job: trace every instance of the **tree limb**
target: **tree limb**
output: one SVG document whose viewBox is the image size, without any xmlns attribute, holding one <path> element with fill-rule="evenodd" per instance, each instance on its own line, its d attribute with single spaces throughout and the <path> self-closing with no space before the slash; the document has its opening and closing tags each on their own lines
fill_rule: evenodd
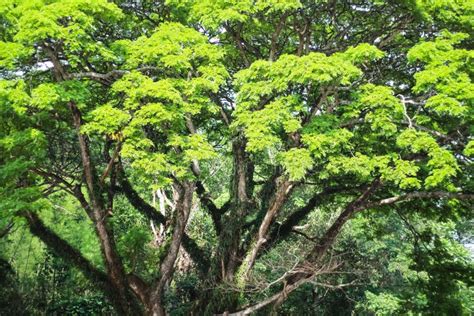
<svg viewBox="0 0 474 316">
<path fill-rule="evenodd" d="M 95 267 L 80 253 L 80 251 L 71 246 L 69 243 L 60 237 L 50 229 L 46 227 L 36 213 L 24 211 L 26 212 L 20 212 L 19 215 L 25 218 L 31 233 L 37 237 L 57 255 L 66 261 L 70 262 L 80 270 L 87 278 L 90 281 L 97 285 L 108 294 L 110 299 L 114 300 L 115 298 L 113 293 L 114 291 L 106 274 Z"/>
<path fill-rule="evenodd" d="M 153 312 L 158 311 L 158 315 L 164 312 L 161 302 L 165 286 L 171 278 L 174 271 L 174 267 L 182 241 L 186 225 L 191 211 L 194 189 L 194 184 L 189 182 L 186 182 L 175 185 L 175 189 L 177 197 L 176 202 L 176 218 L 169 246 L 167 247 L 167 253 L 160 265 L 159 274 L 158 278 L 151 287 L 149 300 L 152 305 Z"/>
<path fill-rule="evenodd" d="M 167 219 L 151 205 L 141 198 L 138 193 L 134 190 L 132 186 L 121 170 L 118 177 L 120 185 L 117 189 L 123 193 L 132 206 L 147 218 L 163 225 L 166 225 Z M 205 273 L 209 267 L 208 256 L 196 243 L 196 242 L 185 233 L 184 232 L 183 241 L 183 247 L 189 254 L 194 262 L 195 262 L 198 269 L 201 273 Z"/>
<path fill-rule="evenodd" d="M 221 211 L 214 203 L 210 197 L 209 193 L 206 191 L 201 181 L 197 181 L 196 184 L 196 192 L 198 195 L 200 201 L 205 207 L 209 212 L 213 221 L 217 236 L 220 233 L 221 229 L 221 216 L 222 212 Z"/>
<path fill-rule="evenodd" d="M 257 257 L 259 251 L 263 245 L 267 240 L 267 236 L 270 226 L 278 212 L 282 208 L 294 186 L 294 184 L 285 177 L 278 186 L 278 187 L 268 209 L 262 221 L 257 234 L 254 245 L 250 251 L 248 259 L 246 261 L 247 266 L 245 268 L 244 276 L 247 276 L 249 272 L 252 268 L 254 264 Z"/>
<path fill-rule="evenodd" d="M 417 198 L 454 198 L 466 200 L 474 200 L 474 194 L 454 193 L 440 191 L 430 192 L 415 192 L 380 200 L 375 202 L 366 202 L 370 196 L 380 185 L 377 179 L 359 198 L 348 204 L 345 209 L 331 226 L 325 233 L 318 243 L 306 257 L 306 264 L 315 264 L 320 261 L 328 249 L 334 242 L 337 236 L 346 222 L 352 217 L 354 213 L 367 209 L 381 206 L 393 204 L 398 202 L 411 200 Z M 291 292 L 300 286 L 300 285 L 309 281 L 314 277 L 314 273 L 301 272 L 290 276 L 285 280 L 283 289 L 279 292 L 271 297 L 263 301 L 238 312 L 229 314 L 230 315 L 247 315 L 264 307 L 273 303 L 277 305 L 281 304 Z"/>
<path fill-rule="evenodd" d="M 403 195 L 395 196 L 377 201 L 371 202 L 360 206 L 356 208 L 356 211 L 360 211 L 366 209 L 374 208 L 392 204 L 404 201 L 407 201 L 419 198 L 420 199 L 442 198 L 466 200 L 474 200 L 474 194 L 466 193 L 456 193 L 440 191 L 434 191 L 432 192 L 416 192 L 408 193 Z"/>
<path fill-rule="evenodd" d="M 131 72 L 128 70 L 113 70 L 107 73 L 87 72 L 73 73 L 65 75 L 65 79 L 80 79 L 85 78 L 97 81 L 104 84 L 109 85 L 115 80 Z M 157 71 L 162 69 L 156 67 L 141 67 L 134 70 L 141 72 L 152 71 Z"/>
<path fill-rule="evenodd" d="M 324 200 L 324 199 L 333 194 L 343 192 L 349 189 L 346 187 L 330 187 L 325 189 L 321 192 L 311 197 L 305 205 L 299 208 L 289 215 L 285 221 L 281 224 L 275 225 L 274 229 L 270 232 L 268 240 L 266 244 L 266 248 L 270 248 L 278 242 L 283 240 L 290 236 L 291 232 L 293 231 L 293 227 L 297 225 Z"/>
<path fill-rule="evenodd" d="M 355 208 L 367 200 L 380 183 L 376 179 L 370 187 L 366 189 L 364 193 L 358 198 L 349 204 L 341 214 L 326 232 L 320 240 L 318 244 L 314 247 L 306 257 L 306 261 L 298 265 L 303 272 L 299 272 L 288 276 L 284 281 L 284 286 L 282 290 L 276 294 L 262 302 L 256 304 L 236 313 L 230 314 L 231 315 L 247 315 L 272 303 L 279 305 L 287 298 L 288 294 L 297 288 L 302 284 L 310 280 L 314 276 L 314 272 L 306 272 L 305 265 L 315 263 L 324 255 L 326 251 L 333 242 L 343 226 L 355 211 Z"/>
</svg>

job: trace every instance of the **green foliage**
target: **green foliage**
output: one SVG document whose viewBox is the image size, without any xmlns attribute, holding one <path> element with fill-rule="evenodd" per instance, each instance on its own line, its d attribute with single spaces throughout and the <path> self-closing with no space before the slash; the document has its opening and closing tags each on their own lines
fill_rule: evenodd
<svg viewBox="0 0 474 316">
<path fill-rule="evenodd" d="M 170 314 L 231 314 L 273 296 L 299 277 L 301 269 L 318 275 L 288 295 L 277 312 L 270 304 L 256 314 L 278 313 L 287 315 L 406 314 L 469 315 L 473 310 L 472 257 L 463 244 L 472 243 L 472 202 L 464 200 L 474 191 L 472 177 L 474 102 L 472 35 L 474 2 L 449 0 L 366 1 L 252 0 L 170 0 L 158 2 L 149 0 L 0 0 L 0 254 L 0 314 L 114 314 L 109 297 L 96 279 L 88 279 L 64 257 L 59 257 L 28 231 L 27 211 L 37 215 L 52 234 L 42 238 L 52 245 L 55 236 L 76 249 L 86 263 L 101 272 L 110 273 L 100 229 L 107 229 L 110 248 L 117 253 L 122 279 L 138 276 L 151 287 L 161 284 L 163 258 L 167 256 L 178 228 L 185 230 L 174 271 L 163 288 L 162 302 Z M 193 187 L 189 220 L 181 224 L 184 183 Z M 242 263 L 261 240 L 254 267 L 244 276 Z M 323 236 L 329 237 L 328 249 L 314 263 L 309 259 Z M 135 297 L 143 309 L 150 307 L 125 286 L 126 300 Z M 373 206 L 394 196 L 398 202 L 385 204 L 382 210 Z M 444 198 L 422 198 L 436 191 L 444 192 Z M 378 186 L 361 197 L 365 189 L 378 178 Z M 359 211 L 344 217 L 355 200 Z M 447 194 L 463 193 L 462 199 L 447 199 Z M 260 222 L 271 215 L 268 232 Z M 293 185 L 282 196 L 281 183 Z M 15 301 L 6 313 L 3 304 Z M 157 239 L 154 228 L 164 232 Z"/>
<path fill-rule="evenodd" d="M 123 17 L 122 13 L 115 4 L 102 0 L 98 1 L 84 0 L 64 0 L 62 1 L 46 2 L 42 1 L 26 2 L 22 1 L 11 10 L 9 18 L 15 25 L 15 33 L 14 40 L 25 45 L 30 45 L 49 40 L 62 41 L 65 45 L 65 52 L 68 57 L 70 62 L 74 65 L 79 62 L 76 54 L 83 52 L 90 54 L 98 54 L 101 59 L 109 61 L 114 59 L 112 52 L 101 42 L 94 41 L 90 31 L 98 21 L 113 22 Z"/>
<path fill-rule="evenodd" d="M 388 156 L 377 156 L 371 157 L 357 152 L 353 157 L 337 157 L 331 158 L 326 168 L 327 173 L 332 174 L 354 174 L 362 180 L 368 181 L 370 179 L 380 175 L 381 179 L 385 181 L 391 182 L 403 189 L 420 187 L 420 181 L 416 177 L 419 167 L 417 166 L 411 161 L 402 160 L 395 157 Z M 330 175 L 325 175 L 323 176 L 327 177 Z"/>
<path fill-rule="evenodd" d="M 310 153 L 307 149 L 302 149 L 304 148 L 298 149 L 294 148 L 286 152 L 280 154 L 280 158 L 282 162 L 281 162 L 284 167 L 290 176 L 290 180 L 299 180 L 303 178 L 308 170 L 312 167 L 313 163 Z"/>
<path fill-rule="evenodd" d="M 129 122 L 131 118 L 128 113 L 119 109 L 115 108 L 110 104 L 105 105 L 97 108 L 90 112 L 91 122 L 90 122 L 82 128 L 82 131 L 87 134 L 96 133 L 100 134 L 104 134 L 113 138 L 119 138 L 119 134 L 122 130 Z"/>
<path fill-rule="evenodd" d="M 236 74 L 236 82 L 239 88 L 237 99 L 239 106 L 236 112 L 236 126 L 243 126 L 248 142 L 247 149 L 252 152 L 259 151 L 281 145 L 281 134 L 290 135 L 300 130 L 303 116 L 310 115 L 308 102 L 296 95 L 286 96 L 278 96 L 291 87 L 307 87 L 309 93 L 313 94 L 329 85 L 347 85 L 360 76 L 361 72 L 355 64 L 380 59 L 384 53 L 369 45 L 361 45 L 350 48 L 345 52 L 327 56 L 317 53 L 313 53 L 300 57 L 289 55 L 283 55 L 276 62 L 256 61 L 248 68 Z M 341 148 L 349 147 L 348 142 L 352 134 L 346 130 L 342 129 L 323 134 L 303 133 L 302 141 L 316 158 L 320 158 Z M 291 168 L 288 159 L 282 158 L 283 165 L 291 170 L 292 178 L 297 179 L 304 177 L 303 172 L 312 166 L 304 150 L 305 155 L 300 159 L 301 166 L 297 169 L 293 162 Z M 289 157 L 290 153 L 284 153 L 284 157 Z"/>
<path fill-rule="evenodd" d="M 449 151 L 439 146 L 431 136 L 424 132 L 418 132 L 412 129 L 407 129 L 398 136 L 397 143 L 399 147 L 410 149 L 413 153 L 427 152 L 429 159 L 427 166 L 430 170 L 429 175 L 425 180 L 425 186 L 428 188 L 434 187 L 445 184 L 448 179 L 456 175 L 457 171 L 459 168 L 455 158 Z"/>
<path fill-rule="evenodd" d="M 470 156 L 474 156 L 474 141 L 471 140 L 466 146 L 463 152 L 465 155 Z"/>
<path fill-rule="evenodd" d="M 21 44 L 13 42 L 6 42 L 0 41 L 0 68 L 10 69 L 14 69 L 14 68 L 19 60 L 28 56 L 31 55 L 32 51 Z"/>
<path fill-rule="evenodd" d="M 382 293 L 377 295 L 368 291 L 366 294 L 367 304 L 364 309 L 377 315 L 391 315 L 395 314 L 399 311 L 401 302 L 398 298 L 390 294 Z"/>
<path fill-rule="evenodd" d="M 422 12 L 424 18 L 430 20 L 438 19 L 444 22 L 457 23 L 461 24 L 468 28 L 473 28 L 472 16 L 474 13 L 473 1 L 469 0 L 465 1 L 445 0 L 437 0 L 433 1 L 423 0 L 415 0 L 416 8 Z"/>
<path fill-rule="evenodd" d="M 68 297 L 55 303 L 54 305 L 48 308 L 48 313 L 68 314 L 79 315 L 104 314 L 111 313 L 113 312 L 111 306 L 107 304 L 103 297 L 99 295 L 94 296 L 78 297 Z"/>
<path fill-rule="evenodd" d="M 353 136 L 351 132 L 346 129 L 336 129 L 326 133 L 304 133 L 302 136 L 302 142 L 307 145 L 309 150 L 316 159 L 320 159 L 329 155 L 336 154 L 344 149 L 348 149 L 352 147 L 350 141 Z"/>
<path fill-rule="evenodd" d="M 251 1 L 247 0 L 241 1 L 225 1 L 221 0 L 215 1 L 197 1 L 197 2 L 185 0 L 168 0 L 168 3 L 175 5 L 182 5 L 191 6 L 191 18 L 200 22 L 207 27 L 215 30 L 225 23 L 240 22 L 244 22 L 248 20 L 250 15 L 259 12 L 266 14 L 278 13 L 288 11 L 299 8 L 303 4 L 298 0 L 287 0 L 283 1 L 277 0 L 263 0 Z"/>
<path fill-rule="evenodd" d="M 381 86 L 377 86 L 373 84 L 368 84 L 361 87 L 360 91 L 357 95 L 357 100 L 349 108 L 345 115 L 348 117 L 357 117 L 366 112 L 364 120 L 370 124 L 372 130 L 378 134 L 390 136 L 396 133 L 398 128 L 396 123 L 402 119 L 404 110 L 400 100 L 393 96 L 393 92 L 389 87 Z"/>
<path fill-rule="evenodd" d="M 407 57 L 410 62 L 421 62 L 426 65 L 423 70 L 415 74 L 416 84 L 412 89 L 416 92 L 425 92 L 432 91 L 437 93 L 426 101 L 426 108 L 431 109 L 440 115 L 445 115 L 457 117 L 462 117 L 467 115 L 469 107 L 472 107 L 474 96 L 474 86 L 469 77 L 472 73 L 473 66 L 472 63 L 473 58 L 472 51 L 464 49 L 453 48 L 469 36 L 463 33 L 450 33 L 445 30 L 435 41 L 420 43 L 409 50 Z"/>
</svg>

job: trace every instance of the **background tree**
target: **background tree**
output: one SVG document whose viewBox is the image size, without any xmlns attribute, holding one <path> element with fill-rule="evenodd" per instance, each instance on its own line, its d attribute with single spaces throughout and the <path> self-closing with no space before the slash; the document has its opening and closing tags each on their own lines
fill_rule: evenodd
<svg viewBox="0 0 474 316">
<path fill-rule="evenodd" d="M 82 0 L 36 1 L 4 0 L 0 10 L 0 76 L 1 220 L 7 240 L 19 240 L 17 227 L 25 226 L 51 251 L 41 259 L 54 272 L 51 285 L 56 286 L 56 273 L 73 273 L 64 280 L 77 287 L 77 268 L 96 292 L 87 297 L 106 298 L 117 314 L 187 314 L 295 312 L 337 313 L 355 310 L 378 313 L 413 312 L 469 313 L 472 261 L 458 238 L 473 231 L 459 224 L 472 220 L 473 93 L 472 68 L 473 1 L 168 1 L 158 4 L 146 1 L 94 1 Z M 340 295 L 348 287 L 356 299 Z M 418 289 L 415 297 L 405 287 Z M 300 301 L 312 301 L 302 308 Z M 5 254 L 13 251 L 5 244 Z M 99 306 L 95 312 L 108 312 Z M 366 275 L 371 282 L 360 282 Z"/>
</svg>

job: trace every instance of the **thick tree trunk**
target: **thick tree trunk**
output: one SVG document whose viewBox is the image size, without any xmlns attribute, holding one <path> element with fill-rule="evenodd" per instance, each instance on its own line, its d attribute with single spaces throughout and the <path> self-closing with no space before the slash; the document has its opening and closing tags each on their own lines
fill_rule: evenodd
<svg viewBox="0 0 474 316">
<path fill-rule="evenodd" d="M 237 307 L 238 294 L 230 291 L 222 294 L 218 286 L 234 282 L 234 277 L 237 270 L 242 261 L 241 240 L 242 229 L 247 214 L 254 208 L 254 204 L 251 198 L 253 190 L 253 165 L 248 154 L 245 150 L 246 146 L 246 142 L 242 135 L 238 135 L 234 140 L 232 144 L 233 162 L 233 170 L 230 191 L 230 198 L 227 212 L 221 219 L 222 225 L 218 239 L 218 244 L 208 276 L 207 281 L 209 285 L 207 290 L 203 291 L 193 311 L 193 315 L 209 315 L 234 309 Z"/>
<path fill-rule="evenodd" d="M 230 211 L 226 214 L 225 219 L 226 224 L 219 237 L 218 262 L 216 262 L 220 271 L 220 279 L 229 282 L 233 281 L 234 275 L 242 260 L 240 250 L 242 228 L 245 218 L 254 207 L 254 204 L 251 198 L 253 191 L 253 165 L 247 152 L 245 151 L 246 147 L 246 142 L 240 135 L 232 144 L 234 160 L 233 165 L 233 173 L 231 191 L 231 202 Z"/>
</svg>

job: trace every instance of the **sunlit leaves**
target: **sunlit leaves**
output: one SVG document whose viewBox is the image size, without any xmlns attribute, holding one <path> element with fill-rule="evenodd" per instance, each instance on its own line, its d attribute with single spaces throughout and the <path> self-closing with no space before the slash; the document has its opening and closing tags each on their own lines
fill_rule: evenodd
<svg viewBox="0 0 474 316">
<path fill-rule="evenodd" d="M 250 151 L 256 151 L 276 145 L 280 141 L 276 133 L 277 129 L 282 129 L 287 133 L 295 132 L 300 126 L 300 121 L 291 114 L 301 107 L 297 97 L 290 96 L 279 98 L 270 103 L 263 109 L 256 111 L 248 111 L 244 108 L 238 110 L 238 117 L 239 123 L 245 126 L 246 134 L 248 141 L 247 149 Z"/>
<path fill-rule="evenodd" d="M 221 62 L 223 55 L 219 48 L 209 43 L 204 35 L 191 28 L 175 23 L 163 23 L 148 37 L 143 36 L 134 41 L 121 41 L 115 44 L 123 48 L 126 68 L 141 69 L 152 74 L 146 75 L 137 70 L 128 71 L 112 85 L 113 95 L 120 98 L 121 102 L 113 101 L 91 112 L 88 123 L 84 127 L 83 132 L 104 134 L 124 142 L 121 152 L 123 157 L 131 160 L 131 166 L 140 172 L 144 176 L 149 173 L 154 174 L 158 182 L 166 182 L 171 173 L 178 177 L 185 176 L 189 171 L 188 166 L 191 161 L 207 159 L 214 157 L 213 149 L 202 134 L 185 135 L 190 132 L 185 129 L 187 119 L 192 120 L 192 116 L 202 113 L 215 113 L 216 109 L 208 94 L 217 90 L 227 77 L 227 73 Z"/>
<path fill-rule="evenodd" d="M 23 80 L 0 80 L 0 111 L 5 114 L 12 111 L 17 115 L 23 115 L 26 111 L 27 105 L 30 101 L 30 97 L 25 90 L 27 86 Z"/>
<path fill-rule="evenodd" d="M 390 162 L 385 165 L 379 165 L 382 180 L 390 181 L 402 189 L 406 189 L 421 188 L 421 181 L 417 178 L 417 174 L 420 168 L 412 161 L 405 160 L 399 159 L 392 159 L 392 162 Z"/>
<path fill-rule="evenodd" d="M 191 8 L 191 14 L 194 20 L 197 20 L 210 29 L 216 29 L 223 24 L 227 22 L 244 22 L 251 18 L 252 15 L 260 12 L 266 14 L 290 11 L 299 8 L 303 4 L 298 0 L 259 0 L 255 1 L 245 0 L 238 0 L 226 1 L 222 0 L 212 1 L 196 1 L 196 2 L 185 0 L 168 0 L 169 3 L 181 5 L 185 5 Z"/>
<path fill-rule="evenodd" d="M 83 126 L 82 131 L 86 133 L 93 133 L 105 134 L 113 137 L 128 123 L 130 119 L 130 115 L 126 112 L 116 108 L 109 104 L 99 107 L 98 107 L 89 114 L 91 118 L 91 122 Z"/>
<path fill-rule="evenodd" d="M 311 53 L 305 56 L 299 57 L 292 55 L 283 55 L 276 62 L 257 61 L 252 64 L 250 68 L 243 70 L 236 75 L 236 82 L 239 87 L 239 98 L 242 100 L 283 92 L 292 84 L 307 85 L 312 83 L 315 87 L 326 84 L 348 84 L 363 73 L 346 58 L 344 54 L 337 54 L 329 56 L 319 53 Z"/>
<path fill-rule="evenodd" d="M 367 180 L 370 176 L 375 167 L 374 161 L 368 156 L 364 155 L 360 153 L 356 153 L 353 157 L 349 157 L 341 156 L 331 157 L 329 162 L 326 167 L 327 175 L 322 175 L 327 178 L 329 175 L 348 174 L 352 174 L 357 176 L 362 180 Z"/>
<path fill-rule="evenodd" d="M 308 170 L 313 166 L 313 161 L 310 153 L 307 149 L 301 148 L 293 148 L 288 151 L 281 153 L 280 156 L 281 163 L 289 175 L 290 180 L 299 180 L 303 178 Z"/>
<path fill-rule="evenodd" d="M 361 153 L 357 153 L 351 157 L 341 156 L 331 157 L 326 169 L 327 175 L 323 175 L 326 177 L 330 175 L 338 175 L 351 174 L 356 176 L 362 181 L 369 181 L 374 178 L 380 176 L 381 180 L 395 185 L 403 189 L 414 188 L 420 188 L 420 182 L 417 178 L 417 173 L 419 168 L 414 162 L 400 159 L 393 155 L 371 156 L 365 155 Z"/>
<path fill-rule="evenodd" d="M 180 74 L 182 78 L 186 78 L 190 80 L 195 80 L 194 84 L 195 88 L 201 88 L 205 90 L 210 90 L 215 92 L 223 82 L 227 76 L 227 71 L 220 62 L 223 57 L 223 52 L 215 46 L 208 43 L 207 38 L 195 30 L 177 23 L 164 23 L 158 27 L 154 33 L 149 37 L 140 37 L 135 41 L 128 44 L 126 48 L 129 52 L 126 65 L 133 68 L 142 65 L 155 66 L 160 67 L 162 71 L 171 70 L 175 75 Z"/>
<path fill-rule="evenodd" d="M 429 158 L 427 166 L 430 170 L 429 175 L 425 180 L 425 186 L 428 188 L 449 184 L 449 179 L 457 174 L 459 168 L 456 159 L 451 152 L 439 146 L 435 140 L 428 134 L 424 132 L 418 132 L 412 129 L 407 129 L 401 133 L 397 139 L 398 146 L 409 149 L 415 153 L 426 152 Z"/>
<path fill-rule="evenodd" d="M 147 125 L 160 126 L 160 124 L 164 122 L 173 120 L 177 114 L 167 109 L 165 105 L 161 103 L 148 103 L 135 112 L 135 116 L 131 123 L 132 126 L 145 126 Z"/>
<path fill-rule="evenodd" d="M 438 115 L 445 116 L 461 117 L 465 115 L 469 108 L 474 103 L 474 85 L 471 80 L 472 72 L 472 63 L 473 55 L 472 51 L 461 49 L 456 49 L 455 46 L 468 37 L 468 34 L 443 32 L 435 41 L 429 42 L 423 42 L 411 48 L 408 54 L 408 60 L 412 62 L 422 62 L 425 69 L 415 74 L 416 84 L 413 88 L 414 91 L 419 93 L 432 91 L 438 93 L 426 100 L 426 107 L 435 111 Z"/>
<path fill-rule="evenodd" d="M 465 155 L 473 157 L 474 155 L 474 140 L 471 140 L 466 146 L 463 152 Z"/>
<path fill-rule="evenodd" d="M 339 151 L 343 149 L 351 147 L 350 140 L 352 138 L 353 134 L 346 129 L 336 129 L 326 133 L 315 133 L 303 134 L 302 138 L 302 142 L 306 145 L 311 153 L 315 158 L 320 159 L 327 156 L 331 154 L 335 154 Z"/>
<path fill-rule="evenodd" d="M 249 142 L 247 149 L 252 152 L 274 146 L 280 143 L 279 131 L 282 130 L 287 134 L 293 133 L 301 129 L 302 117 L 307 114 L 309 105 L 304 102 L 297 92 L 289 96 L 282 96 L 299 88 L 306 89 L 308 94 L 317 94 L 322 87 L 331 86 L 348 85 L 362 74 L 361 70 L 354 63 L 369 61 L 382 57 L 383 53 L 369 45 L 361 45 L 357 47 L 351 47 L 348 51 L 329 56 L 319 53 L 313 53 L 300 57 L 293 55 L 284 55 L 274 62 L 260 60 L 255 62 L 247 69 L 240 71 L 236 76 L 236 83 L 239 89 L 237 99 L 238 105 L 236 115 L 238 124 L 243 126 Z M 265 99 L 272 99 L 276 99 L 265 105 Z"/>
<path fill-rule="evenodd" d="M 14 40 L 30 48 L 36 44 L 42 45 L 48 41 L 60 41 L 64 42 L 64 50 L 69 58 L 69 63 L 76 65 L 79 61 L 77 53 L 84 52 L 98 56 L 103 60 L 113 60 L 114 56 L 108 48 L 102 42 L 93 40 L 91 34 L 99 21 L 105 21 L 109 22 L 116 21 L 123 17 L 121 10 L 113 3 L 103 0 L 94 1 L 88 0 L 66 0 L 50 2 L 37 1 L 28 5 L 28 2 L 22 2 L 17 8 L 11 7 L 12 20 L 17 31 Z"/>
<path fill-rule="evenodd" d="M 402 119 L 404 109 L 399 99 L 395 97 L 393 91 L 388 87 L 369 84 L 360 87 L 360 92 L 355 103 L 351 105 L 346 115 L 350 117 L 356 117 L 365 112 L 365 121 L 369 123 L 374 132 L 384 135 L 392 135 L 397 131 L 397 127 L 396 123 Z"/>
<path fill-rule="evenodd" d="M 178 105 L 183 103 L 182 96 L 175 86 L 176 81 L 169 79 L 154 81 L 150 78 L 138 72 L 131 72 L 113 84 L 112 91 L 119 93 L 123 93 L 126 98 L 124 104 L 125 108 L 132 110 L 139 108 L 142 103 L 150 100 L 157 101 L 162 101 Z"/>
<path fill-rule="evenodd" d="M 29 6 L 22 4 L 17 12 L 23 13 L 19 20 L 19 31 L 15 39 L 24 42 L 35 42 L 49 38 L 58 39 L 70 39 L 69 35 L 86 35 L 85 30 L 92 27 L 95 19 L 106 19 L 115 20 L 121 18 L 122 14 L 120 10 L 115 4 L 102 0 L 97 1 L 87 0 L 64 0 L 47 3 L 39 1 L 34 4 Z"/>
<path fill-rule="evenodd" d="M 355 64 L 360 64 L 376 60 L 384 57 L 385 53 L 380 50 L 374 46 L 366 43 L 361 44 L 354 47 L 348 48 L 345 52 L 339 53 L 343 58 L 348 60 Z"/>
<path fill-rule="evenodd" d="M 465 106 L 459 101 L 454 98 L 448 96 L 443 94 L 438 94 L 428 99 L 425 106 L 428 108 L 431 108 L 441 115 L 459 116 L 463 116 L 467 111 L 467 107 Z"/>
<path fill-rule="evenodd" d="M 414 0 L 415 5 L 420 11 L 426 20 L 438 19 L 444 22 L 464 25 L 467 28 L 472 28 L 474 24 L 472 17 L 474 14 L 474 6 L 471 0 L 460 1 L 454 0 Z"/>
<path fill-rule="evenodd" d="M 171 138 L 170 144 L 179 148 L 184 151 L 184 156 L 185 162 L 189 163 L 194 160 L 204 160 L 213 158 L 216 154 L 212 146 L 209 144 L 204 136 L 199 134 L 193 134 L 188 136 L 175 136 Z"/>
<path fill-rule="evenodd" d="M 6 42 L 0 41 L 0 68 L 13 69 L 17 63 L 20 58 L 26 57 L 32 53 L 32 50 L 27 48 L 20 44 L 15 42 Z"/>
<path fill-rule="evenodd" d="M 61 98 L 60 92 L 58 88 L 55 84 L 49 83 L 44 83 L 46 84 L 41 84 L 36 87 L 32 92 L 32 105 L 40 109 L 52 109 L 54 104 L 60 100 Z"/>
</svg>

